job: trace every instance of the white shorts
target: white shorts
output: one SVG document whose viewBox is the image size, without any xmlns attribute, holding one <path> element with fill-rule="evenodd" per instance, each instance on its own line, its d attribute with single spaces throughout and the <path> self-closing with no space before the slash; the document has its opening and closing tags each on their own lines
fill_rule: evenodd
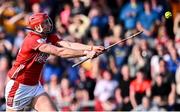
<svg viewBox="0 0 180 112">
<path fill-rule="evenodd" d="M 17 82 L 18 81 L 11 80 L 7 83 L 5 92 L 6 104 L 6 108 L 13 110 L 21 110 L 25 108 L 30 105 L 33 99 L 34 98 L 39 95 L 45 92 L 41 84 L 38 84 L 34 86 L 25 85 Z"/>
</svg>

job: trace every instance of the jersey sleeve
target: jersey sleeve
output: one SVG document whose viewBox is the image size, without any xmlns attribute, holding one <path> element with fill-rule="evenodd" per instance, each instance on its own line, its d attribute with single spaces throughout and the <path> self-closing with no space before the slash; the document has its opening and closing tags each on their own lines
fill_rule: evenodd
<svg viewBox="0 0 180 112">
<path fill-rule="evenodd" d="M 54 45 L 56 45 L 57 42 L 62 40 L 61 37 L 56 34 L 52 34 L 51 36 L 50 34 L 49 41 Z"/>
<path fill-rule="evenodd" d="M 25 41 L 25 46 L 27 49 L 31 49 L 36 50 L 43 44 L 44 44 L 44 42 L 42 38 L 36 35 L 29 35 Z"/>
</svg>

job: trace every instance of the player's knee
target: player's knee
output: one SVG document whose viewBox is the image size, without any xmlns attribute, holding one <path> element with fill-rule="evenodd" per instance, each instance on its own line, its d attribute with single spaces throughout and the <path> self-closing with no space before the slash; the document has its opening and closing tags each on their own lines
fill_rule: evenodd
<svg viewBox="0 0 180 112">
<path fill-rule="evenodd" d="M 42 103 L 42 105 L 41 106 L 37 106 L 34 108 L 38 111 L 58 111 L 56 107 L 54 106 L 52 105 L 54 104 L 48 103 Z"/>
<path fill-rule="evenodd" d="M 33 104 L 35 109 L 38 111 L 44 111 L 42 110 L 49 111 L 57 111 L 57 109 L 53 102 L 51 100 L 47 93 L 44 93 L 42 94 L 36 98 L 34 100 L 34 104 Z"/>
</svg>

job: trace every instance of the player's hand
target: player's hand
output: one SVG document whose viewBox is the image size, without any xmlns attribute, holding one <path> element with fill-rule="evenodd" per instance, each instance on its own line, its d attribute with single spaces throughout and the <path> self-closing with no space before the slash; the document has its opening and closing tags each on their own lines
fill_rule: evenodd
<svg viewBox="0 0 180 112">
<path fill-rule="evenodd" d="M 93 46 L 92 49 L 92 51 L 94 51 L 98 53 L 98 54 L 102 54 L 105 49 L 103 46 Z"/>
<path fill-rule="evenodd" d="M 86 55 L 86 57 L 91 59 L 95 57 L 97 53 L 96 52 L 92 50 L 93 51 L 84 51 L 84 52 Z"/>
</svg>

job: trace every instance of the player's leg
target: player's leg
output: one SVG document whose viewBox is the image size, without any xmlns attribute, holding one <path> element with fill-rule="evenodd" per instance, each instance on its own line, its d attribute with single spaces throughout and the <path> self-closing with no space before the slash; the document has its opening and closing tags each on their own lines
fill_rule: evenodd
<svg viewBox="0 0 180 112">
<path fill-rule="evenodd" d="M 28 106 L 20 110 L 15 110 L 7 108 L 6 107 L 6 112 L 18 112 L 21 111 L 19 112 L 26 111 L 31 111 L 31 106 L 29 104 Z"/>
<path fill-rule="evenodd" d="M 34 98 L 32 104 L 35 110 L 40 111 L 58 111 L 52 100 L 50 99 L 49 95 L 45 92 L 39 95 Z"/>
<path fill-rule="evenodd" d="M 19 83 L 13 80 L 11 80 L 7 83 L 5 92 L 6 104 L 6 111 L 19 111 L 24 110 L 25 107 L 30 105 L 33 97 L 32 98 L 30 91 L 33 89 L 29 88 L 28 88 L 24 86 L 23 86 Z"/>
</svg>

